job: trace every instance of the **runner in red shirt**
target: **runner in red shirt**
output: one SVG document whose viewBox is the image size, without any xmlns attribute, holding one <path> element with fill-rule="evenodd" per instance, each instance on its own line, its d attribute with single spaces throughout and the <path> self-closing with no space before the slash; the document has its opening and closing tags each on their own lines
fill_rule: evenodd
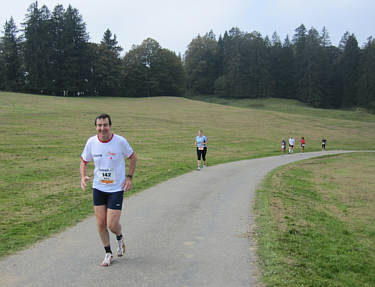
<svg viewBox="0 0 375 287">
<path fill-rule="evenodd" d="M 304 137 L 301 137 L 300 141 L 301 147 L 301 151 L 303 154 L 305 146 L 305 141 Z"/>
</svg>

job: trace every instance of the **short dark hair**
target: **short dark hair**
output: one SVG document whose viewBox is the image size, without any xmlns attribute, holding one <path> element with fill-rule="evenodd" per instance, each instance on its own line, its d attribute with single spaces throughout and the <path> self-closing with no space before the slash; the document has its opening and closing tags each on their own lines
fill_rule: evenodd
<svg viewBox="0 0 375 287">
<path fill-rule="evenodd" d="M 110 116 L 107 114 L 99 114 L 101 115 L 97 116 L 94 123 L 96 127 L 97 120 L 100 119 L 104 119 L 108 118 L 109 123 L 110 127 L 112 124 Z"/>
</svg>

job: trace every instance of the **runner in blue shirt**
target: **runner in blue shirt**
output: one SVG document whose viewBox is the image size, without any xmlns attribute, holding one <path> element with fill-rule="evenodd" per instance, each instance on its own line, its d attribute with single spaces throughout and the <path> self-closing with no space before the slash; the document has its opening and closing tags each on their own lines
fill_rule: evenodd
<svg viewBox="0 0 375 287">
<path fill-rule="evenodd" d="M 208 141 L 206 136 L 203 135 L 203 131 L 201 130 L 198 131 L 198 136 L 196 136 L 194 144 L 197 148 L 197 152 L 198 166 L 197 170 L 199 171 L 201 168 L 201 156 L 204 162 L 203 167 L 206 167 L 206 161 L 207 145 Z"/>
</svg>

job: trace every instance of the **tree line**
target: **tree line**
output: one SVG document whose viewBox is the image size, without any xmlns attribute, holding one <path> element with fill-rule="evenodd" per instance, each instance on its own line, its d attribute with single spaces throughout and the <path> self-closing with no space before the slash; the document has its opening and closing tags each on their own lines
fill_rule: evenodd
<svg viewBox="0 0 375 287">
<path fill-rule="evenodd" d="M 38 7 L 38 2 L 34 2 L 28 9 L 21 31 L 19 31 L 13 19 L 6 21 L 0 43 L 0 90 L 15 91 L 23 91 L 32 93 L 63 96 L 119 96 L 134 97 L 157 96 L 182 96 L 184 91 L 184 72 L 181 58 L 171 51 L 161 47 L 157 41 L 149 38 L 143 41 L 140 45 L 134 46 L 124 57 L 120 56 L 122 49 L 118 44 L 117 37 L 107 28 L 100 43 L 91 43 L 83 20 L 78 10 L 69 5 L 66 9 L 61 5 L 57 5 L 51 12 L 47 6 Z"/>
<path fill-rule="evenodd" d="M 185 66 L 187 81 L 187 87 L 197 93 L 237 98 L 254 98 L 271 97 L 297 99 L 315 107 L 334 108 L 360 106 L 375 110 L 375 40 L 371 36 L 364 47 L 360 48 L 354 34 L 346 32 L 343 36 L 338 47 L 332 45 L 327 31 L 324 27 L 320 34 L 314 27 L 308 30 L 302 24 L 296 29 L 292 40 L 287 37 L 283 42 L 275 31 L 270 40 L 268 36 L 263 38 L 259 32 L 246 33 L 237 28 L 232 28 L 217 39 L 212 31 L 191 41 L 185 54 Z"/>
<path fill-rule="evenodd" d="M 364 47 L 359 47 L 355 34 L 345 33 L 337 47 L 331 44 L 328 32 L 324 27 L 320 33 L 313 27 L 308 30 L 303 24 L 296 29 L 291 40 L 288 35 L 282 42 L 276 32 L 270 38 L 257 32 L 248 33 L 234 27 L 218 37 L 211 31 L 202 36 L 199 35 L 190 42 L 183 58 L 172 51 L 161 47 L 154 39 L 148 38 L 139 45 L 134 45 L 123 57 L 116 36 L 107 28 L 100 43 L 90 43 L 86 26 L 78 10 L 69 5 L 66 9 L 61 5 L 57 5 L 51 12 L 47 6 L 39 7 L 36 1 L 29 7 L 20 31 L 12 18 L 5 23 L 0 43 L 0 90 L 16 91 L 63 96 L 113 96 L 136 97 L 165 96 L 183 96 L 186 92 L 230 98 L 252 98 L 271 97 L 297 99 L 315 107 L 334 108 L 360 106 L 375 111 L 375 39 L 370 37 Z"/>
</svg>

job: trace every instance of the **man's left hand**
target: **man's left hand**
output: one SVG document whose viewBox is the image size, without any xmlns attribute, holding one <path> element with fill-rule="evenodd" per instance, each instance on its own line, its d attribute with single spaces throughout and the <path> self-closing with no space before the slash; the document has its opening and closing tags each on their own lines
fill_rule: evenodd
<svg viewBox="0 0 375 287">
<path fill-rule="evenodd" d="M 126 192 L 130 190 L 131 190 L 132 186 L 132 179 L 128 178 L 126 178 L 125 183 L 124 181 L 123 188 L 124 192 Z"/>
</svg>

